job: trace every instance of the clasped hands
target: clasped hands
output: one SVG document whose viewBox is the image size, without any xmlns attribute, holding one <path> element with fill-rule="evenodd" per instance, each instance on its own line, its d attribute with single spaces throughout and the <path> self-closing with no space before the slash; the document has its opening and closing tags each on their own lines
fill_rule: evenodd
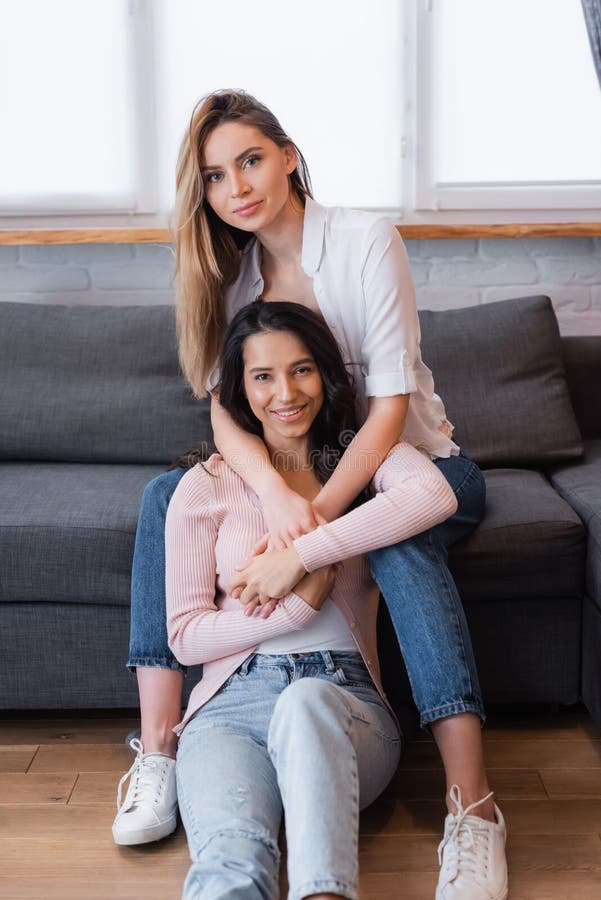
<svg viewBox="0 0 601 900">
<path fill-rule="evenodd" d="M 266 619 L 276 607 L 277 601 L 291 591 L 306 573 L 299 555 L 293 545 L 281 550 L 267 550 L 267 537 L 253 549 L 253 554 L 242 565 L 236 566 L 237 575 L 232 579 L 230 586 L 230 594 L 239 600 L 245 608 L 245 615 L 252 616 L 258 606 L 262 606 L 261 617 Z"/>
<path fill-rule="evenodd" d="M 236 567 L 236 574 L 229 586 L 229 594 L 241 602 L 246 616 L 253 616 L 257 608 L 261 607 L 260 617 L 265 619 L 269 617 L 277 605 L 278 601 L 296 587 L 299 595 L 315 609 L 319 609 L 333 587 L 335 578 L 334 567 L 330 566 L 308 575 L 292 540 L 326 522 L 322 514 L 309 502 L 294 492 L 290 491 L 294 498 L 293 510 L 288 506 L 264 504 L 264 513 L 269 531 L 253 548 L 250 556 L 241 564 Z"/>
</svg>

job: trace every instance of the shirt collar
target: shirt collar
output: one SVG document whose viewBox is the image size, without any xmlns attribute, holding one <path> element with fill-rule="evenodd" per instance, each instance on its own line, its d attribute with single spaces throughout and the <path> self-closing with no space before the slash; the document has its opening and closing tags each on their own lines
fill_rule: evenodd
<svg viewBox="0 0 601 900">
<path fill-rule="evenodd" d="M 242 253 L 250 253 L 250 267 L 251 279 L 250 283 L 251 293 L 258 288 L 260 294 L 263 288 L 263 280 L 260 269 L 261 257 L 261 246 L 258 239 L 254 238 L 248 242 Z M 258 294 L 254 293 L 251 299 L 255 299 Z"/>
<path fill-rule="evenodd" d="M 312 276 L 318 271 L 322 256 L 326 221 L 326 209 L 307 195 L 305 203 L 305 211 L 303 231 L 303 239 L 301 265 L 306 275 Z"/>
<path fill-rule="evenodd" d="M 305 210 L 303 228 L 301 263 L 304 273 L 311 277 L 318 271 L 322 256 L 326 221 L 326 208 L 308 196 L 305 199 Z M 248 242 L 244 249 L 243 254 L 249 253 L 251 257 L 250 261 L 251 275 L 250 287 L 254 291 L 259 285 L 262 290 L 263 281 L 260 269 L 261 257 L 261 250 L 259 241 L 255 238 Z"/>
</svg>

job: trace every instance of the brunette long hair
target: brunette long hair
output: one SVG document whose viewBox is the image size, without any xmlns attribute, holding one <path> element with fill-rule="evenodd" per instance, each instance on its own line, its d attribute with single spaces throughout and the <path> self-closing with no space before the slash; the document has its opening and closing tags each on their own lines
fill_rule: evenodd
<svg viewBox="0 0 601 900">
<path fill-rule="evenodd" d="M 317 314 L 300 304 L 283 301 L 264 302 L 259 300 L 244 307 L 236 314 L 226 331 L 220 358 L 220 375 L 219 394 L 220 402 L 239 426 L 250 433 L 262 436 L 262 425 L 252 412 L 243 390 L 244 372 L 243 350 L 245 341 L 251 336 L 264 332 L 284 331 L 293 333 L 304 344 L 314 360 L 322 380 L 324 397 L 322 407 L 312 423 L 308 436 L 308 454 L 317 478 L 322 484 L 326 482 L 336 467 L 346 448 L 358 430 L 358 425 L 355 402 L 355 390 L 335 339 L 327 326 Z"/>
<path fill-rule="evenodd" d="M 304 157 L 270 110 L 248 93 L 236 90 L 220 90 L 203 97 L 194 108 L 189 125 L 180 147 L 176 176 L 176 195 L 173 224 L 176 259 L 177 322 L 180 362 L 184 373 L 197 397 L 206 397 L 206 381 L 214 367 L 225 328 L 224 291 L 238 276 L 241 249 L 253 235 L 225 224 L 207 204 L 201 167 L 207 138 L 220 124 L 234 121 L 257 128 L 280 148 L 293 147 L 297 157 L 297 167 L 289 177 L 290 189 L 304 207 L 305 196 L 312 196 L 310 177 Z"/>
</svg>

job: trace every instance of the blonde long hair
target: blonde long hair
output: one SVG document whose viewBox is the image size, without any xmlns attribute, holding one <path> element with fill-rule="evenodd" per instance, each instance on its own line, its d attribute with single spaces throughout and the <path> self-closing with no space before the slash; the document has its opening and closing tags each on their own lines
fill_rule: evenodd
<svg viewBox="0 0 601 900">
<path fill-rule="evenodd" d="M 217 361 L 226 324 L 224 302 L 224 290 L 235 280 L 239 272 L 241 250 L 253 235 L 225 224 L 207 204 L 201 168 L 206 140 L 215 128 L 223 123 L 235 121 L 255 127 L 280 147 L 293 147 L 299 163 L 289 177 L 291 189 L 304 206 L 306 196 L 312 196 L 310 177 L 304 158 L 271 111 L 245 91 L 219 90 L 204 97 L 196 104 L 179 152 L 176 175 L 176 197 L 173 225 L 176 260 L 177 328 L 180 362 L 183 371 L 197 397 L 206 397 L 206 382 Z"/>
</svg>

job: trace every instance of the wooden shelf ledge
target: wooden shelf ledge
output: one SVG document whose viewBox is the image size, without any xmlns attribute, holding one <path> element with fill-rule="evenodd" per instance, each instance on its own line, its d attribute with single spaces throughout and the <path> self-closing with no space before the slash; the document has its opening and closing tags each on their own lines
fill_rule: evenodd
<svg viewBox="0 0 601 900">
<path fill-rule="evenodd" d="M 402 237 L 407 240 L 430 239 L 518 238 L 563 237 L 580 237 L 601 236 L 601 222 L 576 222 L 568 223 L 475 224 L 410 224 L 397 226 Z M 0 245 L 142 243 L 172 243 L 171 232 L 166 228 L 100 228 L 96 229 L 80 228 L 76 229 L 42 229 L 16 230 L 0 229 Z"/>
</svg>

